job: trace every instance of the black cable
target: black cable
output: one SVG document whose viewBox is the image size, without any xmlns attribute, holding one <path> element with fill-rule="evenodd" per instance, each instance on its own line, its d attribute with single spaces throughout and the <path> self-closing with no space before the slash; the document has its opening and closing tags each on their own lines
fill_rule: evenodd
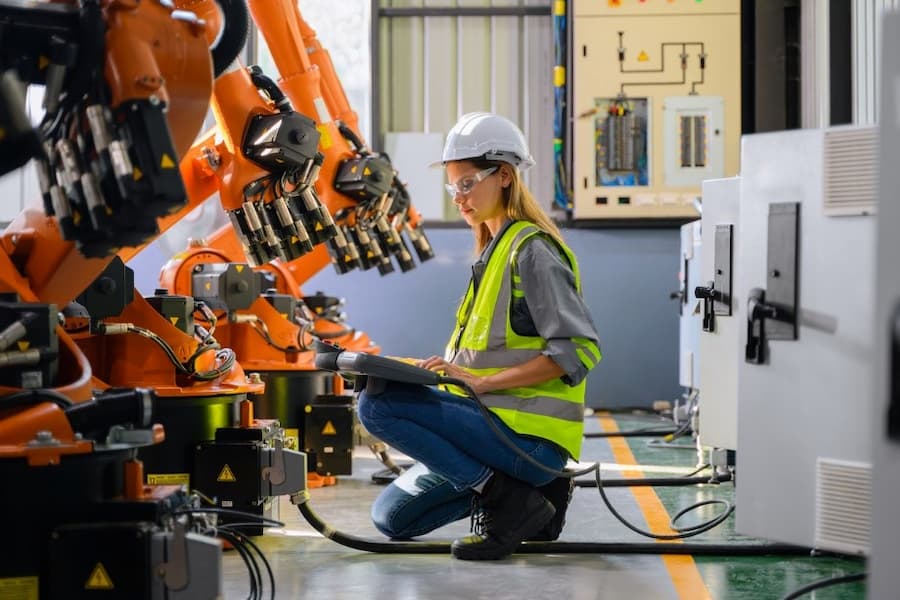
<svg viewBox="0 0 900 600">
<path fill-rule="evenodd" d="M 682 539 L 695 536 L 705 532 L 717 526 L 726 520 L 734 511 L 735 505 L 725 500 L 719 499 L 702 501 L 689 506 L 678 513 L 677 518 L 692 510 L 708 504 L 720 504 L 725 507 L 722 513 L 709 520 L 690 527 L 684 532 L 673 534 L 658 534 L 643 530 L 626 520 L 612 505 L 605 493 L 599 469 L 595 473 L 598 491 L 604 503 L 610 511 L 621 523 L 634 532 L 644 536 L 659 540 L 667 540 Z M 673 530 L 679 531 L 673 527 Z"/>
<path fill-rule="evenodd" d="M 4 396 L 0 397 L 0 410 L 25 406 L 32 406 L 38 404 L 49 402 L 54 403 L 64 409 L 71 407 L 73 403 L 71 399 L 52 389 L 43 388 L 39 389 L 29 389 L 20 391 Z"/>
<path fill-rule="evenodd" d="M 214 507 L 202 507 L 200 508 L 186 508 L 175 511 L 175 514 L 204 514 L 209 513 L 220 514 L 224 516 L 229 516 L 247 518 L 249 522 L 266 527 L 284 527 L 286 523 L 258 515 L 237 510 Z"/>
<path fill-rule="evenodd" d="M 219 530 L 225 529 L 233 533 L 242 540 L 242 543 L 248 544 L 250 549 L 256 552 L 263 564 L 268 574 L 270 585 L 270 598 L 274 600 L 276 592 L 276 585 L 274 575 L 270 565 L 265 555 L 258 546 L 250 538 L 250 537 L 234 529 L 235 524 L 227 524 L 229 525 L 218 527 Z"/>
<path fill-rule="evenodd" d="M 524 452 L 510 440 L 507 436 L 495 423 L 489 410 L 480 400 L 472 388 L 465 382 L 458 379 L 441 377 L 441 383 L 455 385 L 463 388 L 476 403 L 491 429 L 499 439 L 525 461 L 534 466 L 557 477 L 566 477 L 571 478 L 593 472 L 597 483 L 598 492 L 609 510 L 622 524 L 636 533 L 653 539 L 662 540 L 682 539 L 694 536 L 707 531 L 722 523 L 734 510 L 734 505 L 726 500 L 703 501 L 690 506 L 680 512 L 679 516 L 701 506 L 712 503 L 725 505 L 723 512 L 708 521 L 690 527 L 687 531 L 674 534 L 658 534 L 640 529 L 628 521 L 612 506 L 603 489 L 603 484 L 599 463 L 594 463 L 591 467 L 575 471 L 560 471 L 547 467 Z"/>
<path fill-rule="evenodd" d="M 271 336 L 266 325 L 263 321 L 251 321 L 251 326 L 263 339 L 271 347 L 281 352 L 288 353 L 297 353 L 301 350 L 297 347 L 293 347 L 282 346 L 276 342 Z"/>
<path fill-rule="evenodd" d="M 679 433 L 681 428 L 674 429 L 670 428 L 664 429 L 654 429 L 648 428 L 628 431 L 604 432 L 598 432 L 584 433 L 583 438 L 605 438 L 628 437 L 653 437 L 669 435 L 673 435 Z"/>
<path fill-rule="evenodd" d="M 689 486 L 707 484 L 716 484 L 732 480 L 730 473 L 715 477 L 682 477 L 660 478 L 645 478 L 647 477 L 633 478 L 607 479 L 603 481 L 603 487 L 668 487 Z M 576 480 L 574 484 L 578 487 L 594 488 L 598 486 L 595 480 Z"/>
<path fill-rule="evenodd" d="M 643 554 L 654 555 L 665 554 L 707 556 L 810 556 L 813 551 L 807 548 L 781 544 L 762 544 L 742 543 L 730 544 L 631 542 L 522 542 L 514 553 L 533 554 L 572 554 L 579 553 L 602 554 Z M 292 497 L 300 512 L 309 524 L 326 538 L 344 546 L 361 551 L 394 554 L 450 554 L 450 541 L 383 541 L 364 538 L 341 532 L 324 522 L 309 505 L 309 492 L 303 492 Z"/>
<path fill-rule="evenodd" d="M 865 580 L 867 576 L 867 572 L 859 572 L 830 578 L 822 579 L 800 588 L 784 596 L 781 600 L 793 600 L 812 591 L 831 586 L 840 584 Z"/>
<path fill-rule="evenodd" d="M 262 584 L 259 566 L 248 547 L 244 545 L 243 540 L 230 531 L 217 528 L 215 532 L 216 535 L 229 542 L 238 553 L 247 566 L 250 582 L 250 592 L 247 600 L 259 600 L 260 598 Z"/>
<path fill-rule="evenodd" d="M 691 477 L 698 474 L 699 473 L 708 468 L 711 466 L 708 462 L 698 467 L 693 471 L 683 476 L 686 477 Z"/>
</svg>

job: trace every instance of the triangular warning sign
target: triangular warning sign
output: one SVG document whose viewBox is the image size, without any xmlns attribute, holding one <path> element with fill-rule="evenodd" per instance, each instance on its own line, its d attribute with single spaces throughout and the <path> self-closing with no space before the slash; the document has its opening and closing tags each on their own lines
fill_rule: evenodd
<svg viewBox="0 0 900 600">
<path fill-rule="evenodd" d="M 44 70 L 50 63 L 50 62 L 49 58 L 42 55 L 38 57 L 38 62 L 39 70 Z"/>
<path fill-rule="evenodd" d="M 170 322 L 174 325 L 177 325 L 179 318 L 178 316 L 170 316 L 169 318 Z"/>
<path fill-rule="evenodd" d="M 24 352 L 25 351 L 29 348 L 30 344 L 30 342 L 26 340 L 21 340 L 17 342 L 17 345 L 20 351 Z"/>
<path fill-rule="evenodd" d="M 371 174 L 371 170 L 369 168 L 365 168 L 363 173 L 365 177 Z"/>
<path fill-rule="evenodd" d="M 163 153 L 161 157 L 160 166 L 162 168 L 174 168 L 175 164 L 171 157 L 167 153 Z"/>
<path fill-rule="evenodd" d="M 235 269 L 238 273 L 242 273 L 244 266 L 242 265 L 235 265 Z"/>
<path fill-rule="evenodd" d="M 206 291 L 210 291 L 211 289 L 211 282 L 207 281 L 204 286 L 204 287 Z"/>
<path fill-rule="evenodd" d="M 233 472 L 227 463 L 225 464 L 221 470 L 217 478 L 217 482 L 236 482 L 237 480 Z"/>
<path fill-rule="evenodd" d="M 297 243 L 299 240 L 300 239 L 296 236 L 291 236 L 290 241 L 292 243 Z"/>
<path fill-rule="evenodd" d="M 637 58 L 638 62 L 645 62 L 649 61 L 649 56 L 646 52 L 642 50 L 639 54 Z"/>
<path fill-rule="evenodd" d="M 114 589 L 114 585 L 108 573 L 102 563 L 98 562 L 91 572 L 91 573 L 84 586 L 85 590 L 110 590 Z"/>
<path fill-rule="evenodd" d="M 139 181 L 142 177 L 142 172 L 139 168 L 135 167 L 134 166 L 133 173 L 133 177 L 134 181 Z"/>
<path fill-rule="evenodd" d="M 322 435 L 336 435 L 337 431 L 333 424 L 331 420 L 327 420 L 321 432 Z"/>
<path fill-rule="evenodd" d="M 321 231 L 323 228 L 322 224 L 319 222 L 316 223 L 315 231 Z"/>
</svg>

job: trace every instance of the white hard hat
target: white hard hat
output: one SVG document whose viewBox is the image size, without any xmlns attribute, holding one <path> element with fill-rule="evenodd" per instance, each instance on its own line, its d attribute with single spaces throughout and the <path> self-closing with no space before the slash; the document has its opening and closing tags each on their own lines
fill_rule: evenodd
<svg viewBox="0 0 900 600">
<path fill-rule="evenodd" d="M 512 122 L 504 117 L 492 113 L 480 112 L 472 112 L 462 116 L 447 135 L 443 149 L 441 162 L 434 165 L 440 165 L 452 161 L 482 158 L 489 160 L 506 162 L 524 171 L 533 166 L 535 162 L 529 152 L 527 143 L 521 130 Z"/>
</svg>

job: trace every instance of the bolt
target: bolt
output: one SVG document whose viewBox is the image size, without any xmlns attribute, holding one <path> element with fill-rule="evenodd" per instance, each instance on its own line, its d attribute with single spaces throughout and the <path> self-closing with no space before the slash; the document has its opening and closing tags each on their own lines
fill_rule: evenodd
<svg viewBox="0 0 900 600">
<path fill-rule="evenodd" d="M 153 106 L 157 106 L 161 103 L 159 97 L 154 94 L 155 95 L 151 95 L 148 99 L 151 105 Z"/>
<path fill-rule="evenodd" d="M 780 271 L 776 269 L 773 269 L 770 274 L 772 277 L 776 278 L 780 277 Z"/>
<path fill-rule="evenodd" d="M 253 372 L 255 373 L 250 373 L 248 376 L 248 380 L 252 383 L 261 383 L 262 381 L 261 375 L 259 373 Z"/>
<path fill-rule="evenodd" d="M 41 430 L 36 433 L 35 439 L 39 442 L 50 442 L 54 440 L 52 432 L 45 430 Z"/>
</svg>

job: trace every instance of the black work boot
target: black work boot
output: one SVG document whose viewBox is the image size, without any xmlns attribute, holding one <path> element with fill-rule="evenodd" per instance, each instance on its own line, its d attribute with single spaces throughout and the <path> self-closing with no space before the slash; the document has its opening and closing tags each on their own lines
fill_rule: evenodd
<svg viewBox="0 0 900 600">
<path fill-rule="evenodd" d="M 552 504 L 555 510 L 554 516 L 543 528 L 533 535 L 527 538 L 527 541 L 555 541 L 559 537 L 564 526 L 567 507 L 571 500 L 575 485 L 573 478 L 565 478 L 559 477 L 544 485 L 537 488 L 540 493 Z"/>
<path fill-rule="evenodd" d="M 480 507 L 473 506 L 472 518 L 474 535 L 455 540 L 451 547 L 452 555 L 461 560 L 497 560 L 509 556 L 521 542 L 544 527 L 554 516 L 554 506 L 535 488 L 522 481 L 514 479 L 498 471 L 489 480 L 480 496 L 475 495 L 474 499 Z"/>
</svg>

